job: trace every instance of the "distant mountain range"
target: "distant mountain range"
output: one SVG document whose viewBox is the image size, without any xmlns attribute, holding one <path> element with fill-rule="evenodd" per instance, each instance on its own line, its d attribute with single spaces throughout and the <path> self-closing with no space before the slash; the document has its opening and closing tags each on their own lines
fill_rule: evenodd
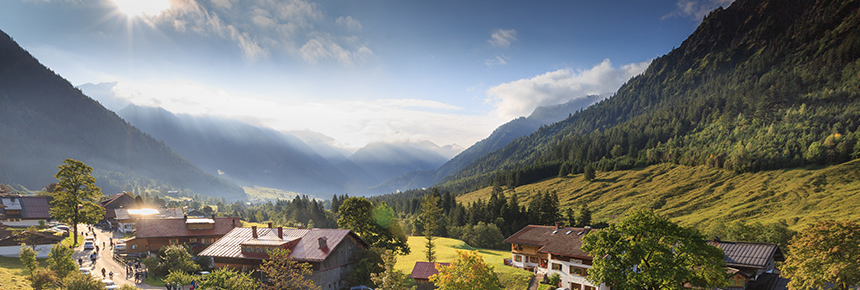
<svg viewBox="0 0 860 290">
<path fill-rule="evenodd" d="M 156 185 L 166 186 L 175 190 L 190 189 L 199 194 L 224 197 L 231 200 L 242 199 L 246 196 L 240 187 L 203 171 L 174 152 L 162 142 L 142 132 L 82 93 L 63 78 L 41 64 L 7 35 L 0 30 L 0 121 L 0 182 L 20 185 L 37 190 L 57 181 L 54 176 L 64 159 L 70 158 L 79 160 L 94 168 L 97 184 L 107 194 L 131 189 L 140 185 Z"/>
<path fill-rule="evenodd" d="M 241 185 L 254 185 L 319 195 L 324 198 L 329 194 L 343 192 L 354 194 L 381 194 L 402 190 L 429 186 L 447 175 L 452 174 L 473 160 L 506 144 L 515 138 L 527 135 L 541 126 L 561 120 L 599 100 L 600 96 L 588 96 L 555 106 L 537 108 L 529 118 L 519 118 L 502 126 L 486 139 L 463 151 L 459 147 L 448 145 L 441 147 L 428 141 L 385 143 L 378 142 L 369 144 L 352 153 L 330 144 L 337 140 L 313 131 L 280 132 L 233 120 L 208 116 L 195 116 L 172 113 L 160 108 L 136 106 L 114 95 L 111 89 L 117 83 L 81 84 L 81 89 L 118 113 L 122 118 L 143 131 L 164 142 L 179 154 L 210 174 L 217 175 Z"/>
</svg>

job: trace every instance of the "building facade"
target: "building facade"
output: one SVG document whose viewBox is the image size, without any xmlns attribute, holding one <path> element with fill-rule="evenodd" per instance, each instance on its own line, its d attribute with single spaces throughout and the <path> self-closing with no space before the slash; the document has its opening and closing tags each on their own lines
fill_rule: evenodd
<svg viewBox="0 0 860 290">
<path fill-rule="evenodd" d="M 235 228 L 197 255 L 212 257 L 215 267 L 228 267 L 239 270 L 248 271 L 256 271 L 254 277 L 261 277 L 259 270 L 263 260 L 268 258 L 267 250 L 278 248 L 290 250 L 290 257 L 296 261 L 310 264 L 314 273 L 309 278 L 323 290 L 340 289 L 352 285 L 347 278 L 355 263 L 356 254 L 368 248 L 368 245 L 349 229 L 285 229 L 281 227 L 275 228 L 267 228 Z"/>
<path fill-rule="evenodd" d="M 505 243 L 511 243 L 512 256 L 511 261 L 512 266 L 533 271 L 539 275 L 550 276 L 557 273 L 561 279 L 561 285 L 557 286 L 574 290 L 605 290 L 611 288 L 603 284 L 596 285 L 588 280 L 587 269 L 591 268 L 592 260 L 588 253 L 584 252 L 580 249 L 583 237 L 588 234 L 591 229 L 587 227 L 583 228 L 548 226 L 529 225 L 506 239 Z"/>
<path fill-rule="evenodd" d="M 136 222 L 137 229 L 135 237 L 126 241 L 126 252 L 130 255 L 137 255 L 148 252 L 153 253 L 159 251 L 161 247 L 172 245 L 188 245 L 193 253 L 204 249 L 235 228 L 241 225 L 239 218 L 229 217 L 214 217 L 210 218 L 185 218 L 141 219 Z"/>
</svg>

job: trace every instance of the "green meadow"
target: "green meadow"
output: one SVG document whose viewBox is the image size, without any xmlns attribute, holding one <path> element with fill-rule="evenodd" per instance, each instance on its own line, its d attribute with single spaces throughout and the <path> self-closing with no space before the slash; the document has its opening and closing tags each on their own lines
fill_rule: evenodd
<svg viewBox="0 0 860 290">
<path fill-rule="evenodd" d="M 715 221 L 731 222 L 736 221 L 770 223 L 783 220 L 794 230 L 801 230 L 806 225 L 823 219 L 860 219 L 860 211 L 855 210 L 860 201 L 860 159 L 827 167 L 811 167 L 738 174 L 730 171 L 703 166 L 690 166 L 663 164 L 636 169 L 597 173 L 594 180 L 588 181 L 580 174 L 554 178 L 506 190 L 506 197 L 516 193 L 522 206 L 528 203 L 536 192 L 556 191 L 562 208 L 571 207 L 577 210 L 583 203 L 593 211 L 593 221 L 612 221 L 633 209 L 650 208 L 669 217 L 680 224 L 702 228 Z M 463 203 L 489 198 L 492 188 L 484 188 L 457 197 L 457 201 Z"/>
<path fill-rule="evenodd" d="M 439 237 L 434 241 L 436 244 L 436 258 L 437 262 L 450 262 L 455 259 L 457 250 L 464 251 L 477 251 L 483 257 L 485 262 L 493 267 L 503 285 L 508 289 L 526 289 L 532 274 L 531 272 L 504 265 L 503 259 L 511 257 L 510 251 L 473 248 L 461 240 Z M 410 236 L 407 241 L 412 252 L 408 255 L 398 256 L 395 268 L 402 271 L 407 274 L 410 274 L 416 262 L 421 261 L 426 261 L 424 252 L 426 240 L 423 236 Z"/>
</svg>

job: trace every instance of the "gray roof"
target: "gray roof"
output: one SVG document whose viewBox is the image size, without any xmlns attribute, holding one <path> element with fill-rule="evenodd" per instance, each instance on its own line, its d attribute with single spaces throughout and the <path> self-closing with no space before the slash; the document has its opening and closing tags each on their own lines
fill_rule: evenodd
<svg viewBox="0 0 860 290">
<path fill-rule="evenodd" d="M 709 243 L 723 250 L 725 257 L 724 259 L 727 266 L 743 267 L 750 268 L 765 268 L 771 259 L 778 261 L 783 260 L 783 255 L 776 244 L 739 242 L 721 241 L 711 241 Z"/>
</svg>

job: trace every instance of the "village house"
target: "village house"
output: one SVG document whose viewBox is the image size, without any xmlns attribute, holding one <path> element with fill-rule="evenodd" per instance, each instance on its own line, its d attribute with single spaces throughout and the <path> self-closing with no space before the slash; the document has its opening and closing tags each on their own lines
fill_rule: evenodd
<svg viewBox="0 0 860 290">
<path fill-rule="evenodd" d="M 590 227 L 581 228 L 549 226 L 529 225 L 506 239 L 505 243 L 511 243 L 512 255 L 510 264 L 515 267 L 534 271 L 537 275 L 547 277 L 557 273 L 561 278 L 561 286 L 575 290 L 596 290 L 611 289 L 606 284 L 596 285 L 589 281 L 587 271 L 592 265 L 592 259 L 589 254 L 581 250 L 582 238 L 591 231 Z M 783 255 L 776 244 L 737 242 L 714 240 L 709 243 L 723 250 L 725 254 L 726 271 L 729 284 L 725 290 L 786 290 L 787 279 L 779 277 L 779 272 L 775 267 L 775 263 L 784 260 Z"/>
<path fill-rule="evenodd" d="M 138 255 L 142 253 L 153 253 L 159 251 L 161 247 L 172 245 L 188 245 L 193 253 L 202 250 L 235 228 L 241 225 L 239 218 L 229 217 L 214 217 L 208 218 L 159 218 L 139 219 L 136 224 L 137 229 L 135 237 L 126 241 L 126 252 L 130 255 Z"/>
<path fill-rule="evenodd" d="M 263 260 L 268 258 L 267 250 L 279 248 L 290 250 L 290 257 L 296 261 L 308 263 L 312 266 L 313 273 L 309 278 L 323 290 L 338 289 L 351 286 L 347 277 L 353 266 L 355 255 L 360 251 L 370 247 L 350 229 L 285 229 L 281 227 L 272 228 L 270 223 L 268 228 L 235 228 L 197 255 L 213 258 L 215 267 L 228 267 L 242 271 L 259 270 Z M 262 274 L 258 272 L 253 275 L 259 278 Z"/>
<path fill-rule="evenodd" d="M 553 274 L 558 274 L 561 278 L 561 286 L 575 290 L 602 290 L 611 288 L 604 284 L 596 285 L 587 280 L 587 270 L 592 264 L 592 258 L 580 249 L 583 237 L 590 231 L 590 227 L 581 228 L 529 225 L 507 238 L 504 242 L 511 243 L 512 255 L 511 262 L 512 266 L 533 271 L 538 275 L 547 277 Z"/>
<path fill-rule="evenodd" d="M 784 255 L 776 244 L 722 241 L 716 238 L 715 240 L 708 242 L 724 251 L 725 255 L 724 260 L 727 268 L 728 282 L 727 290 L 742 290 L 746 289 L 755 290 L 764 290 L 787 289 L 788 279 L 780 277 L 780 272 L 775 267 L 776 262 L 784 261 Z"/>
<path fill-rule="evenodd" d="M 120 232 L 127 233 L 133 233 L 136 229 L 136 224 L 139 220 L 150 219 L 160 219 L 181 218 L 185 217 L 181 209 L 169 208 L 161 208 L 155 209 L 151 208 L 129 209 L 119 208 L 121 209 L 115 209 L 115 219 L 118 227 L 117 228 Z"/>
<path fill-rule="evenodd" d="M 128 209 L 134 207 L 135 203 L 134 197 L 130 194 L 126 192 L 116 194 L 112 195 L 99 202 L 99 205 L 105 209 L 105 215 L 104 220 L 105 220 L 112 224 L 116 224 L 116 209 Z"/>
<path fill-rule="evenodd" d="M 19 257 L 22 241 L 28 241 L 37 253 L 36 258 L 47 258 L 51 248 L 56 244 L 61 242 L 65 238 L 62 236 L 58 236 L 48 232 L 22 231 L 0 230 L 0 256 L 9 257 Z"/>
<path fill-rule="evenodd" d="M 3 205 L 2 210 L 3 224 L 7 226 L 16 227 L 23 227 L 38 226 L 40 221 L 48 222 L 52 219 L 50 212 L 49 197 L 45 196 L 22 196 L 15 194 L 5 194 L 0 199 Z"/>
<path fill-rule="evenodd" d="M 445 266 L 449 266 L 449 263 L 418 262 L 416 262 L 410 275 L 410 276 L 415 282 L 418 290 L 430 290 L 438 288 L 430 281 L 430 277 L 439 273 L 436 267 L 437 264 Z"/>
</svg>

